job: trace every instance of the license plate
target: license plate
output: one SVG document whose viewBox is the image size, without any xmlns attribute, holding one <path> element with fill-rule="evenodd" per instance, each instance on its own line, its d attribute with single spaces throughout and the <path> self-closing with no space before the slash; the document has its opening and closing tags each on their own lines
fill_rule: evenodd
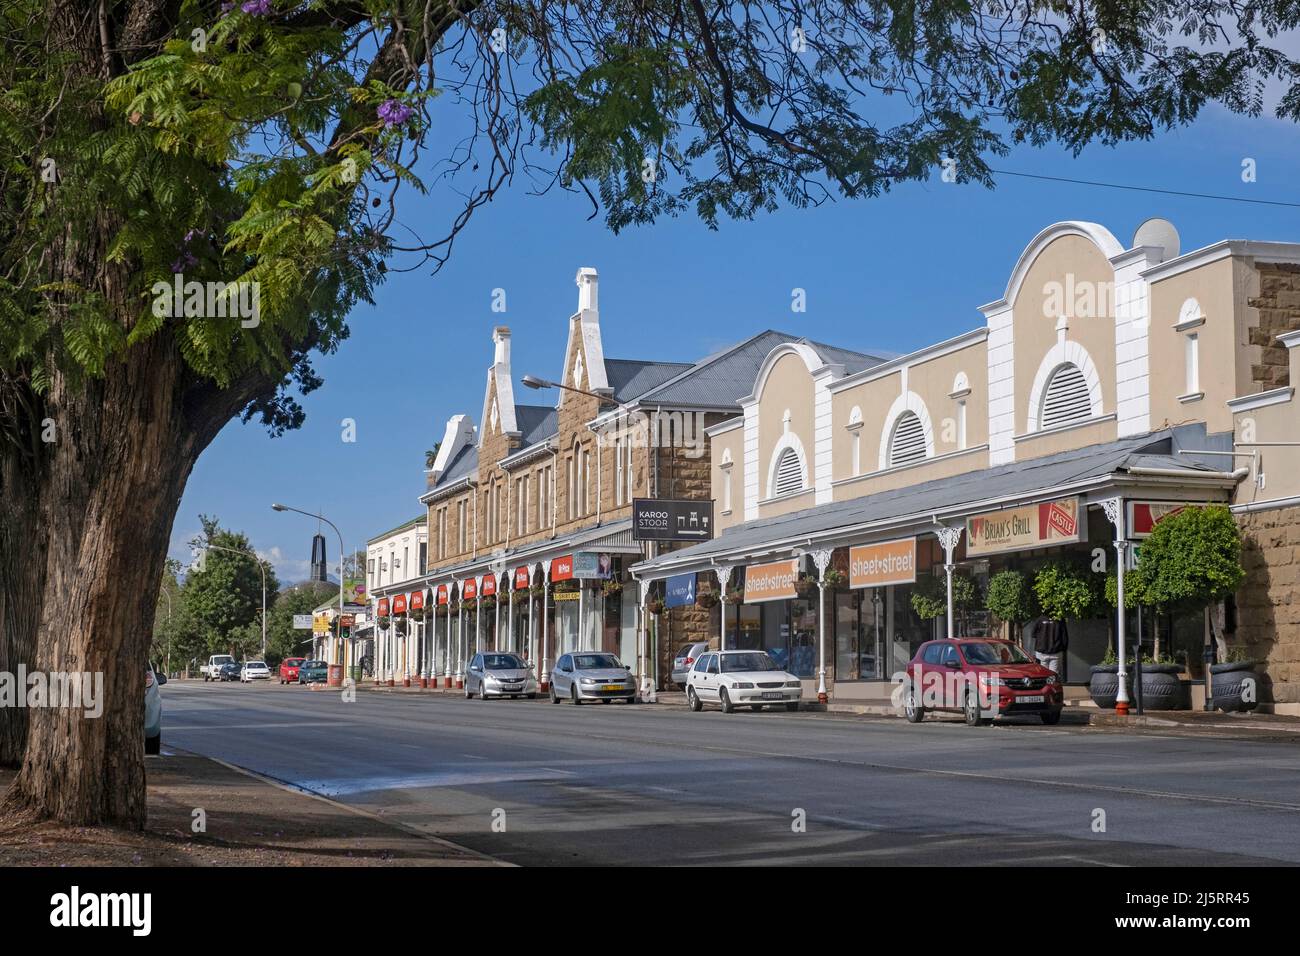
<svg viewBox="0 0 1300 956">
<path fill-rule="evenodd" d="M 781 692 L 773 691 L 766 691 L 761 694 L 763 699 L 771 699 L 778 700 L 783 698 L 784 696 Z"/>
<path fill-rule="evenodd" d="M 609 685 L 604 685 L 601 689 L 606 692 L 613 691 L 619 691 L 624 689 L 622 685 L 612 684 L 607 684 Z"/>
<path fill-rule="evenodd" d="M 1016 702 L 1021 703 L 1043 703 L 1045 699 L 1044 695 L 1027 695 L 1016 698 Z"/>
</svg>

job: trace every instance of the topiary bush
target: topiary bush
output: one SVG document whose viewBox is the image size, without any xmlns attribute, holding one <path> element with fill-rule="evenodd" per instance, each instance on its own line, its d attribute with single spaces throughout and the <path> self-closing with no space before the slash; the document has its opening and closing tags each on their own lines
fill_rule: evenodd
<svg viewBox="0 0 1300 956">
<path fill-rule="evenodd" d="M 947 609 L 947 599 L 946 576 L 931 576 L 920 579 L 911 596 L 911 604 L 914 611 L 922 620 L 932 620 L 945 614 Z M 964 628 L 969 610 L 979 603 L 980 595 L 977 583 L 968 575 L 953 573 L 953 596 L 954 615 Z"/>
<path fill-rule="evenodd" d="M 1076 562 L 1058 560 L 1047 563 L 1036 572 L 1033 585 L 1034 592 L 1043 613 L 1052 620 L 1080 619 L 1092 616 L 1100 601 L 1101 587 L 1098 576 Z"/>
<path fill-rule="evenodd" d="M 1012 639 L 1018 639 L 1023 624 L 1037 616 L 1039 612 L 1039 604 L 1030 578 L 1020 571 L 1004 570 L 992 576 L 988 584 L 985 606 L 996 619 L 1012 624 Z"/>
<path fill-rule="evenodd" d="M 1239 587 L 1245 576 L 1241 563 L 1241 542 L 1239 530 L 1227 507 L 1216 505 L 1203 507 L 1189 507 L 1164 518 L 1155 525 L 1151 534 L 1141 546 L 1137 570 L 1144 584 L 1145 602 L 1169 610 L 1178 609 L 1197 610 L 1232 593 Z"/>
</svg>

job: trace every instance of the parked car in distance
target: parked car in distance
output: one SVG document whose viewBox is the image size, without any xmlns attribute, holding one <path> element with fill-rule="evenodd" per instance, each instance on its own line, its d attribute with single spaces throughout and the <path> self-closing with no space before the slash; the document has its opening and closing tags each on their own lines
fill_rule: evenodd
<svg viewBox="0 0 1300 956">
<path fill-rule="evenodd" d="M 796 676 L 781 669 L 771 656 L 760 650 L 708 651 L 695 661 L 687 680 L 687 702 L 692 711 L 699 712 L 707 704 L 717 703 L 724 713 L 732 713 L 737 706 L 750 706 L 753 711 L 761 711 L 765 706 L 782 705 L 789 711 L 798 710 L 802 689 L 801 681 Z"/>
<path fill-rule="evenodd" d="M 299 665 L 298 674 L 298 684 L 326 683 L 328 679 L 328 663 L 322 660 L 305 660 Z"/>
<path fill-rule="evenodd" d="M 235 663 L 234 657 L 227 654 L 209 656 L 208 663 L 200 667 L 200 672 L 203 677 L 205 682 L 221 679 L 221 668 L 227 664 Z"/>
<path fill-rule="evenodd" d="M 1058 724 L 1063 704 L 1062 684 L 1058 675 L 1030 658 L 1018 645 L 1008 641 L 983 638 L 936 639 L 922 644 L 907 668 L 908 679 L 904 687 L 904 712 L 909 722 L 920 722 L 928 710 L 962 712 L 968 725 L 975 726 L 988 723 L 995 717 L 1017 715 L 1038 715 L 1044 724 Z"/>
<path fill-rule="evenodd" d="M 240 681 L 250 683 L 254 680 L 270 680 L 270 670 L 266 664 L 262 661 L 247 661 L 241 666 Z"/>
<path fill-rule="evenodd" d="M 161 745 L 161 728 L 162 706 L 159 687 L 167 682 L 166 675 L 156 671 L 152 663 L 146 662 L 145 672 L 144 717 L 144 751 L 146 755 L 159 755 Z"/>
<path fill-rule="evenodd" d="M 242 668 L 240 664 L 232 659 L 225 663 L 221 664 L 214 679 L 222 682 L 239 681 Z"/>
<path fill-rule="evenodd" d="M 693 642 L 682 645 L 674 656 L 671 678 L 672 682 L 680 687 L 685 687 L 691 667 L 694 665 L 696 659 L 709 650 L 708 642 Z"/>
<path fill-rule="evenodd" d="M 574 652 L 560 656 L 551 675 L 550 696 L 552 703 L 559 703 L 561 699 L 570 699 L 575 705 L 591 700 L 602 700 L 607 703 L 614 699 L 621 699 L 630 704 L 635 703 L 637 694 L 636 679 L 630 672 L 630 666 L 623 665 L 615 654 L 603 652 Z"/>
<path fill-rule="evenodd" d="M 480 653 L 473 657 L 467 670 L 465 682 L 465 696 L 468 700 L 476 694 L 484 701 L 493 696 L 518 698 L 524 696 L 536 698 L 537 686 L 530 669 L 518 656 L 508 653 Z"/>
<path fill-rule="evenodd" d="M 300 665 L 305 661 L 305 658 L 299 657 L 293 657 L 284 659 L 279 665 L 278 674 L 280 684 L 285 684 L 298 681 L 298 677 Z"/>
</svg>

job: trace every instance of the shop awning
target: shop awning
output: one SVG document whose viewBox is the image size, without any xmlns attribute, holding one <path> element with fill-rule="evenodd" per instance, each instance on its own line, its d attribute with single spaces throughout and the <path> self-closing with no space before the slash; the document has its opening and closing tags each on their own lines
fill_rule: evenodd
<svg viewBox="0 0 1300 956">
<path fill-rule="evenodd" d="M 766 557 L 775 558 L 813 547 L 835 547 L 933 530 L 935 523 L 950 522 L 981 511 L 1070 495 L 1083 495 L 1085 503 L 1115 494 L 1117 486 L 1126 497 L 1186 494 L 1204 500 L 1225 500 L 1238 479 L 1225 474 L 1207 459 L 1199 462 L 1195 455 L 1177 453 L 1180 448 L 1207 449 L 1215 447 L 1201 425 L 1192 425 L 934 480 L 729 527 L 713 540 L 638 563 L 631 568 L 633 576 L 644 579 L 661 579 L 675 574 Z"/>
</svg>

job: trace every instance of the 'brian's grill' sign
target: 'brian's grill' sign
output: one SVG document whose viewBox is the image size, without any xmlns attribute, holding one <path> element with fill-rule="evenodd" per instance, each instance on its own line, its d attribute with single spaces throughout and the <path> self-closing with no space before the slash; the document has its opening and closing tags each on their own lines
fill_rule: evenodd
<svg viewBox="0 0 1300 956">
<path fill-rule="evenodd" d="M 1076 542 L 1084 537 L 1084 518 L 1078 498 L 1069 498 L 1024 507 L 1002 510 L 969 517 L 966 522 L 966 555 L 972 556 Z"/>
</svg>

